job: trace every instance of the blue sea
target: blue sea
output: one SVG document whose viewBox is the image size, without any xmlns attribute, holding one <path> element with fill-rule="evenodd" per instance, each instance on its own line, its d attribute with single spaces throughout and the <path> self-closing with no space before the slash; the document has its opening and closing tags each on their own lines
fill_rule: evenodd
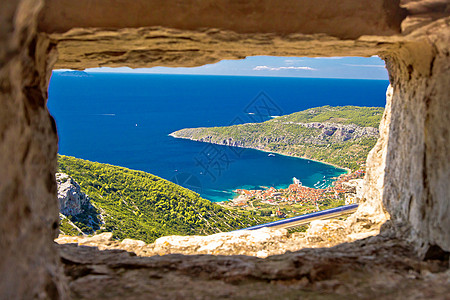
<svg viewBox="0 0 450 300">
<path fill-rule="evenodd" d="M 303 159 L 271 154 L 255 150 L 214 145 L 169 137 L 171 132 L 187 127 L 218 126 L 264 121 L 279 115 L 287 114 L 318 106 L 331 105 L 385 106 L 385 92 L 389 81 L 379 80 L 317 79 L 307 78 L 183 75 L 104 73 L 71 73 L 54 71 L 50 82 L 48 106 L 57 124 L 59 139 L 59 153 L 89 160 L 145 171 L 180 184 L 200 193 L 203 197 L 215 202 L 231 199 L 234 195 L 232 191 L 239 188 L 285 187 L 292 183 L 292 178 L 296 177 L 306 186 L 326 187 L 334 178 L 346 171 L 328 165 Z"/>
</svg>

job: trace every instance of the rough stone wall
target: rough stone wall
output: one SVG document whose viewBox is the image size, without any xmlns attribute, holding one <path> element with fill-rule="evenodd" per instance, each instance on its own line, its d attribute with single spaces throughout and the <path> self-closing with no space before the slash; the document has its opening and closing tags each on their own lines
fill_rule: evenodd
<svg viewBox="0 0 450 300">
<path fill-rule="evenodd" d="M 399 33 L 400 23 L 405 15 L 404 11 L 398 4 L 400 0 L 341 0 L 337 2 L 332 0 L 301 0 L 291 1 L 257 0 L 236 1 L 222 0 L 132 0 L 115 0 L 112 6 L 110 0 L 76 0 L 47 0 L 40 20 L 39 29 L 45 32 L 65 32 L 73 28 L 111 28 L 116 29 L 160 26 L 182 30 L 196 30 L 200 28 L 217 28 L 238 33 L 270 33 L 287 34 L 294 33 L 311 34 L 320 33 L 344 39 L 354 39 L 364 35 L 390 35 Z"/>
<path fill-rule="evenodd" d="M 261 21 L 267 10 L 255 10 L 244 19 L 243 13 L 254 4 L 228 6 L 220 2 L 214 7 L 206 0 L 191 10 L 182 11 L 179 6 L 173 10 L 173 23 L 160 21 L 157 15 L 143 17 L 133 21 L 120 18 L 115 25 L 103 18 L 95 18 L 99 13 L 95 7 L 90 15 L 73 14 L 67 19 L 61 20 L 71 11 L 81 11 L 89 2 L 72 2 L 62 9 L 63 13 L 58 16 L 52 8 L 59 8 L 62 2 L 48 1 L 40 22 L 40 27 L 57 46 L 59 57 L 56 67 L 81 69 L 85 67 L 112 66 L 148 67 L 161 65 L 170 66 L 193 66 L 215 62 L 221 59 L 237 59 L 249 55 L 328 56 L 350 55 L 359 56 L 379 55 L 386 60 L 392 88 L 388 90 L 387 108 L 381 128 L 381 138 L 367 161 L 368 168 L 363 202 L 358 212 L 351 220 L 354 226 L 371 222 L 377 226 L 391 217 L 393 227 L 399 235 L 409 238 L 423 257 L 433 244 L 449 252 L 448 199 L 448 125 L 448 83 L 449 2 L 444 0 L 371 1 L 366 8 L 359 7 L 363 2 L 340 2 L 334 6 L 333 16 L 325 17 L 326 13 L 320 9 L 328 1 L 311 4 L 287 2 L 274 8 L 271 21 L 273 27 L 269 30 L 268 20 Z M 282 13 L 288 8 L 296 12 L 298 19 Z M 194 21 L 186 21 L 192 13 L 200 17 Z M 272 8 L 273 2 L 265 1 L 261 7 Z M 158 12 L 162 14 L 169 8 L 162 4 Z M 210 19 L 202 14 L 218 15 L 217 19 Z M 369 19 L 360 19 L 368 12 L 373 13 Z M 339 22 L 347 24 L 339 30 L 335 28 Z M 107 26 L 111 28 L 89 28 L 89 26 Z M 117 7 L 105 14 L 114 15 Z M 313 30 L 308 24 L 319 23 Z M 227 21 L 220 17 L 226 11 Z M 150 1 L 144 5 L 153 6 L 154 2 Z M 348 24 L 352 24 L 352 30 L 346 29 Z M 121 26 L 128 27 L 123 29 L 113 29 Z M 358 13 L 351 12 L 358 7 Z M 284 15 L 284 23 L 279 20 Z M 344 13 L 349 6 L 353 7 Z M 155 26 L 162 25 L 173 28 Z"/>
<path fill-rule="evenodd" d="M 60 212 L 67 216 L 74 216 L 79 214 L 84 211 L 83 206 L 90 206 L 90 199 L 85 193 L 81 191 L 81 188 L 77 182 L 68 175 L 64 173 L 56 173 L 57 193 L 58 198 L 59 202 Z"/>
<path fill-rule="evenodd" d="M 58 217 L 55 178 L 57 142 L 55 125 L 46 108 L 46 89 L 51 66 L 74 68 L 105 66 L 149 67 L 158 65 L 173 66 L 193 66 L 229 59 L 243 58 L 248 55 L 311 56 L 333 56 L 344 55 L 367 56 L 378 54 L 385 58 L 391 76 L 392 98 L 383 124 L 385 135 L 371 154 L 367 179 L 373 183 L 366 189 L 367 207 L 375 207 L 381 218 L 388 217 L 379 202 L 381 198 L 398 236 L 409 238 L 424 257 L 439 253 L 439 249 L 450 252 L 449 195 L 449 70 L 449 41 L 450 6 L 447 0 L 401 0 L 400 5 L 408 11 L 408 17 L 398 27 L 405 16 L 397 1 L 382 0 L 308 1 L 174 1 L 115 1 L 116 7 L 105 1 L 47 0 L 39 26 L 41 33 L 37 34 L 37 15 L 43 4 L 42 0 L 1 0 L 0 6 L 0 182 L 0 298 L 51 298 L 64 297 L 64 287 L 58 281 L 59 272 L 57 256 L 51 241 L 56 237 Z M 60 53 L 55 65 L 54 46 Z"/>
<path fill-rule="evenodd" d="M 0 183 L 0 299 L 59 298 L 64 292 L 59 282 L 58 257 L 52 241 L 57 236 L 58 220 L 58 206 L 56 200 L 56 187 L 54 176 L 56 165 L 57 140 L 55 124 L 46 107 L 48 76 L 48 66 L 52 57 L 48 40 L 39 37 L 36 30 L 36 21 L 42 2 L 38 0 L 1 0 L 0 6 Z"/>
<path fill-rule="evenodd" d="M 96 248 L 76 245 L 60 245 L 61 255 L 70 284 L 70 289 L 74 299 L 150 299 L 172 299 L 176 300 L 193 299 L 313 299 L 317 300 L 344 299 L 381 299 L 385 300 L 412 299 L 442 300 L 447 299 L 450 292 L 448 263 L 436 261 L 418 261 L 411 248 L 404 241 L 378 236 L 350 243 L 345 243 L 332 248 L 306 249 L 281 255 L 274 255 L 263 259 L 242 255 L 229 256 L 219 255 L 168 255 L 152 257 L 133 256 L 128 252 L 121 252 L 108 239 L 107 233 L 88 239 L 83 239 L 83 245 L 98 245 L 103 249 L 112 249 L 100 251 Z M 129 240 L 118 248 L 136 251 L 143 242 Z"/>
<path fill-rule="evenodd" d="M 423 37 L 420 41 L 406 45 L 386 57 L 388 67 L 394 92 L 392 102 L 386 158 L 385 180 L 383 202 L 390 215 L 398 234 L 409 239 L 415 244 L 421 256 L 430 256 L 437 255 L 439 250 L 450 251 L 450 187 L 449 183 L 450 173 L 450 145 L 449 141 L 450 113 L 449 89 L 450 85 L 450 46 L 449 18 L 425 27 L 419 32 Z"/>
<path fill-rule="evenodd" d="M 400 23 L 406 13 L 398 5 L 398 1 L 386 0 L 342 0 L 337 2 L 333 0 L 259 1 L 173 0 L 166 1 L 144 0 L 119 0 L 110 5 L 108 0 L 89 1 L 47 0 L 39 24 L 40 31 L 47 33 L 57 45 L 59 57 L 55 67 L 79 69 L 102 66 L 114 67 L 127 66 L 134 68 L 158 66 L 189 67 L 218 62 L 223 59 L 240 59 L 253 55 L 300 56 L 370 56 L 389 49 L 397 39 L 391 37 L 400 32 Z"/>
<path fill-rule="evenodd" d="M 422 258 L 436 257 L 450 251 L 450 184 L 450 144 L 449 140 L 450 116 L 449 90 L 450 86 L 450 42 L 449 17 L 443 17 L 448 10 L 445 1 L 404 1 L 412 14 L 403 22 L 402 27 L 405 37 L 396 47 L 380 54 L 386 62 L 391 84 L 388 88 L 386 110 L 380 126 L 380 139 L 367 158 L 367 170 L 363 191 L 363 200 L 356 214 L 349 219 L 352 225 L 357 227 L 361 219 L 378 224 L 390 219 L 391 223 L 384 229 L 393 230 L 397 236 L 408 239 Z"/>
<path fill-rule="evenodd" d="M 380 136 L 375 146 L 369 153 L 366 163 L 366 174 L 360 191 L 358 197 L 360 197 L 358 209 L 356 213 L 349 217 L 348 224 L 354 231 L 358 232 L 362 231 L 360 226 L 368 226 L 368 223 L 377 228 L 391 218 L 383 205 L 383 190 L 385 183 L 385 173 L 387 148 L 389 137 L 389 125 L 391 121 L 391 114 L 393 93 L 393 89 L 390 84 L 386 92 L 386 105 L 383 117 L 381 121 L 379 130 Z"/>
</svg>

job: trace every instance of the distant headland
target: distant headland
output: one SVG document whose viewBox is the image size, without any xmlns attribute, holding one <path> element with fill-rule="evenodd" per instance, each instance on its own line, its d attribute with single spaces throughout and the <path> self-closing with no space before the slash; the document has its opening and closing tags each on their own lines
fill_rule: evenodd
<svg viewBox="0 0 450 300">
<path fill-rule="evenodd" d="M 288 115 L 280 116 L 265 122 L 219 127 L 186 128 L 170 133 L 172 137 L 235 147 L 249 148 L 291 156 L 304 158 L 330 164 L 353 171 L 358 170 L 365 161 L 368 154 L 375 144 L 379 134 L 378 128 L 383 114 L 384 109 L 380 107 L 333 106 L 325 106 L 309 109 Z"/>
</svg>

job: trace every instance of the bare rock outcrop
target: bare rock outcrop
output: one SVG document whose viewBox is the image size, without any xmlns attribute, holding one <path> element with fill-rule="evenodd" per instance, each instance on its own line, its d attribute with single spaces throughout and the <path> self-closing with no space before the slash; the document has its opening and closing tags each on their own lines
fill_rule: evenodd
<svg viewBox="0 0 450 300">
<path fill-rule="evenodd" d="M 79 184 L 68 175 L 63 173 L 56 173 L 56 177 L 58 198 L 60 205 L 60 212 L 65 215 L 69 215 L 74 216 L 84 212 L 83 206 L 89 206 L 90 202 L 89 198 L 85 193 L 81 191 Z"/>
<path fill-rule="evenodd" d="M 366 164 L 367 171 L 358 194 L 359 201 L 359 206 L 357 212 L 349 217 L 350 226 L 354 227 L 357 232 L 363 219 L 366 224 L 370 222 L 374 226 L 381 227 L 390 217 L 383 204 L 383 190 L 385 182 L 385 175 L 387 146 L 389 137 L 389 128 L 391 113 L 392 94 L 393 90 L 391 86 L 389 86 L 386 93 L 386 99 L 387 101 L 383 117 L 380 124 L 379 130 L 380 136 L 375 146 L 369 153 Z"/>
<path fill-rule="evenodd" d="M 450 33 L 449 26 L 450 18 L 446 17 L 426 25 L 411 34 L 417 37 L 421 35 L 421 39 L 385 56 L 392 87 L 392 96 L 390 112 L 390 121 L 388 125 L 386 149 L 383 154 L 385 158 L 384 183 L 382 193 L 384 207 L 389 214 L 398 235 L 410 240 L 423 258 L 434 253 L 447 256 L 450 251 L 450 208 L 449 202 L 450 188 L 449 182 L 450 174 L 450 106 L 448 99 L 450 83 Z"/>
<path fill-rule="evenodd" d="M 379 131 L 377 128 L 369 127 L 364 127 L 358 126 L 354 124 L 344 124 L 328 122 L 320 123 L 322 122 L 312 122 L 310 123 L 296 123 L 307 128 L 313 128 L 322 129 L 322 135 L 335 138 L 331 141 L 342 142 L 351 139 L 356 139 L 362 137 L 379 137 Z"/>
<path fill-rule="evenodd" d="M 37 33 L 37 16 L 44 2 L 40 0 L 1 0 L 0 6 L 0 171 L 0 299 L 54 299 L 65 297 L 64 282 L 58 256 L 53 240 L 58 234 L 58 208 L 55 179 L 57 147 L 56 126 L 46 107 L 47 89 L 52 64 L 55 57 L 49 42 Z"/>
</svg>

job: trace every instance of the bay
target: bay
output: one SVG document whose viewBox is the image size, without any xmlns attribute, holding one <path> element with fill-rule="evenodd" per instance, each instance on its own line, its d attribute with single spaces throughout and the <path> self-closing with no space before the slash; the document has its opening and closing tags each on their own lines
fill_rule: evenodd
<svg viewBox="0 0 450 300">
<path fill-rule="evenodd" d="M 291 113 L 318 106 L 333 105 L 384 106 L 388 81 L 380 80 L 325 79 L 272 77 L 140 74 L 112 73 L 92 73 L 84 74 L 55 71 L 52 76 L 49 88 L 48 108 L 56 121 L 59 138 L 59 153 L 99 162 L 145 171 L 180 184 L 192 189 L 211 201 L 222 201 L 231 198 L 235 188 L 287 187 L 295 176 L 306 186 L 326 186 L 346 170 L 313 161 L 277 155 L 273 156 L 261 151 L 214 145 L 173 138 L 168 135 L 172 132 L 186 127 L 221 126 L 267 120 L 274 116 Z"/>
</svg>

